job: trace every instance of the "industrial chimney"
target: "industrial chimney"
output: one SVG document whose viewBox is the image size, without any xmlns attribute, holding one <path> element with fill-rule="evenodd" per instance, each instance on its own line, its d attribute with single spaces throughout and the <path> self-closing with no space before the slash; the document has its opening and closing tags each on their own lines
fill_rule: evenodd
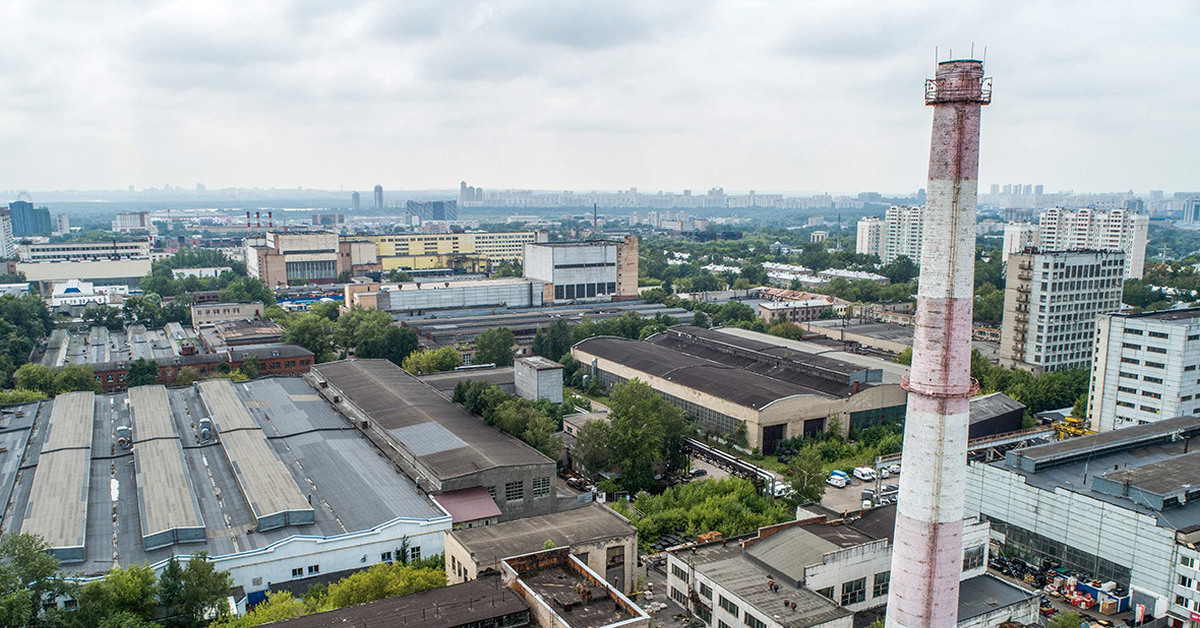
<svg viewBox="0 0 1200 628">
<path fill-rule="evenodd" d="M 925 101 L 934 107 L 926 209 L 924 215 L 921 267 L 911 368 L 903 383 L 909 393 L 903 445 L 904 462 L 895 525 L 892 562 L 886 628 L 955 628 L 962 556 L 962 526 L 970 397 L 979 389 L 970 374 L 978 155 L 981 105 L 990 103 L 991 85 L 979 60 L 951 60 L 937 64 L 936 78 L 926 81 Z"/>
</svg>

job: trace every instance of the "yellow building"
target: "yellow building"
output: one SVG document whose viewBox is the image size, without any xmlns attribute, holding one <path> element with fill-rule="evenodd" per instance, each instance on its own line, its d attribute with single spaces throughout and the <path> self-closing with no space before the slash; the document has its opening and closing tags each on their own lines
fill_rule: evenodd
<svg viewBox="0 0 1200 628">
<path fill-rule="evenodd" d="M 439 256 L 458 254 L 476 254 L 486 256 L 490 261 L 523 260 L 524 244 L 545 240 L 544 234 L 535 232 L 505 232 L 497 233 L 404 234 L 373 236 L 378 255 L 385 270 L 398 267 L 421 268 L 435 268 Z M 387 258 L 408 258 L 403 262 L 389 262 Z"/>
</svg>

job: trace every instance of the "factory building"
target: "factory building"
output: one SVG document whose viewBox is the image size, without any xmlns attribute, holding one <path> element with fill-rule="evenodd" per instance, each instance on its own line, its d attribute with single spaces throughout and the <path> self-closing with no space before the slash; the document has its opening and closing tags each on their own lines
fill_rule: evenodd
<svg viewBox="0 0 1200 628">
<path fill-rule="evenodd" d="M 498 510 L 498 521 L 545 514 L 576 507 L 576 495 L 559 496 L 555 486 L 555 462 L 528 445 L 489 426 L 434 389 L 387 360 L 348 360 L 315 365 L 309 377 L 319 392 L 359 425 L 386 454 L 426 492 L 441 499 L 448 494 L 453 502 L 456 494 L 475 497 L 485 490 Z M 466 512 L 452 512 L 456 523 L 476 520 L 474 508 Z M 474 500 L 463 499 L 461 503 L 476 504 Z"/>
<path fill-rule="evenodd" d="M 543 550 L 548 541 L 559 547 L 570 548 L 571 553 L 623 593 L 632 593 L 637 589 L 633 567 L 637 560 L 637 531 L 628 520 L 605 505 L 594 503 L 575 510 L 514 520 L 492 525 L 453 530 L 446 535 L 444 560 L 448 584 L 474 580 L 490 572 L 498 572 L 503 559 Z"/>
<path fill-rule="evenodd" d="M 525 245 L 524 258 L 525 276 L 545 282 L 545 300 L 559 302 L 591 299 L 610 300 L 616 298 L 631 298 L 637 296 L 638 262 L 638 240 L 636 236 L 627 236 L 622 241 L 604 240 L 576 242 L 534 243 Z"/>
<path fill-rule="evenodd" d="M 519 261 L 523 259 L 525 243 L 545 241 L 545 232 L 508 232 L 490 233 L 478 232 L 435 234 L 395 234 L 369 237 L 375 244 L 377 254 L 385 271 L 395 268 L 427 268 L 417 265 L 422 258 L 461 254 L 476 254 L 496 263 L 507 260 Z"/>
<path fill-rule="evenodd" d="M 246 302 L 226 303 L 205 303 L 191 306 L 192 325 L 195 330 L 203 326 L 229 321 L 256 319 L 262 318 L 263 310 L 263 303 L 259 301 L 250 301 Z"/>
<path fill-rule="evenodd" d="M 434 280 L 394 284 L 348 284 L 345 288 L 345 307 L 360 306 L 404 315 L 420 317 L 432 314 L 481 308 L 518 308 L 541 307 L 543 303 L 543 287 L 540 281 L 511 277 L 490 279 L 454 281 L 447 282 Z"/>
<path fill-rule="evenodd" d="M 15 265 L 16 272 L 23 273 L 30 284 L 35 284 L 42 294 L 52 294 L 54 285 L 72 280 L 78 280 L 102 286 L 122 286 L 138 287 L 142 278 L 151 271 L 151 260 L 148 256 L 143 258 L 65 260 L 61 261 L 19 262 Z"/>
<path fill-rule="evenodd" d="M 1168 418 L 1185 415 L 1200 415 L 1200 319 L 1200 307 L 1138 314 L 1113 313 L 1100 316 L 1098 320 L 1089 396 L 1088 417 L 1094 430 L 1104 431 L 1155 422 Z"/>
<path fill-rule="evenodd" d="M 296 233 L 267 231 L 264 238 L 247 239 L 244 248 L 245 260 L 248 274 L 258 279 L 271 288 L 287 286 L 293 280 L 301 280 L 311 283 L 333 283 L 342 269 L 339 265 L 341 250 L 338 234 L 320 231 Z"/>
<path fill-rule="evenodd" d="M 782 347 L 777 344 L 691 326 L 674 326 L 643 341 L 601 336 L 581 341 L 572 347 L 572 355 L 607 387 L 636 378 L 649 384 L 665 399 L 684 410 L 689 419 L 702 428 L 724 434 L 735 434 L 744 428 L 748 445 L 769 453 L 784 439 L 823 432 L 836 421 L 844 433 L 884 421 L 904 421 L 906 393 L 898 384 L 883 384 L 881 371 L 841 360 Z"/>
<path fill-rule="evenodd" d="M 238 604 L 261 601 L 268 589 L 305 585 L 309 578 L 358 570 L 376 563 L 397 560 L 395 551 L 407 542 L 410 559 L 443 553 L 443 534 L 451 528 L 452 518 L 380 454 L 376 447 L 301 378 L 264 378 L 236 384 L 214 379 L 189 388 L 138 387 L 126 394 L 67 393 L 52 400 L 5 410 L 6 428 L 0 439 L 10 453 L 0 460 L 0 489 L 10 506 L 0 523 L 4 533 L 35 532 L 48 540 L 56 556 L 84 578 L 103 575 L 113 567 L 114 553 L 122 564 L 144 563 L 161 570 L 173 554 L 183 559 L 205 550 L 217 569 L 230 571 L 234 586 L 247 594 Z M 113 466 L 113 452 L 129 461 Z"/>
<path fill-rule="evenodd" d="M 1097 320 L 1103 314 L 1121 310 L 1125 254 L 1119 251 L 1041 251 L 1032 249 L 1010 256 L 1007 273 L 999 358 L 1002 366 L 1027 370 L 1037 374 L 1091 366 Z"/>
<path fill-rule="evenodd" d="M 138 239 L 125 241 L 117 240 L 94 242 L 52 242 L 20 244 L 17 248 L 22 262 L 73 261 L 84 260 L 148 259 L 150 255 L 150 239 Z"/>
<path fill-rule="evenodd" d="M 992 538 L 1009 554 L 1039 565 L 1044 557 L 1059 562 L 1066 571 L 1085 573 L 1099 583 L 1112 582 L 1106 588 L 1125 605 L 1144 604 L 1149 617 L 1169 617 L 1174 627 L 1193 625 L 1200 607 L 1199 572 L 1200 560 L 1200 492 L 1195 479 L 1200 476 L 1200 453 L 1190 451 L 1190 440 L 1200 435 L 1200 418 L 1187 416 L 1010 451 L 1004 460 L 994 462 L 972 461 L 967 468 L 965 515 L 990 522 Z"/>
</svg>

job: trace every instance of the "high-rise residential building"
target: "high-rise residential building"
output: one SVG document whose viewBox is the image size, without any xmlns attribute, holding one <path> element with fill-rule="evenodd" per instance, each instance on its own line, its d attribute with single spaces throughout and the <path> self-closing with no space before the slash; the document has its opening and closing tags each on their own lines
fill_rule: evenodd
<svg viewBox="0 0 1200 628">
<path fill-rule="evenodd" d="M 54 217 L 54 227 L 52 235 L 65 235 L 70 233 L 70 224 L 68 216 L 65 214 L 59 214 Z"/>
<path fill-rule="evenodd" d="M 112 231 L 120 233 L 151 232 L 154 230 L 151 218 L 149 212 L 133 212 L 129 213 L 120 213 L 116 214 L 111 227 Z"/>
<path fill-rule="evenodd" d="M 1100 315 L 1118 311 L 1121 304 L 1125 256 L 1122 251 L 1043 251 L 1032 249 L 1009 256 L 999 357 L 1001 366 L 1025 369 L 1036 374 L 1073 369 L 1091 365 L 1097 321 Z"/>
<path fill-rule="evenodd" d="M 6 209 L 0 209 L 0 259 L 9 260 L 16 258 L 18 256 L 18 252 L 12 230 L 12 221 L 10 211 Z"/>
<path fill-rule="evenodd" d="M 922 224 L 925 206 L 893 206 L 888 209 L 885 215 L 886 224 L 883 239 L 881 261 L 885 264 L 890 263 L 900 256 L 906 256 L 916 264 L 920 264 L 921 258 L 921 248 L 923 236 L 923 228 Z"/>
<path fill-rule="evenodd" d="M 1052 208 L 1041 212 L 1037 233 L 1037 246 L 1044 250 L 1119 250 L 1126 253 L 1125 279 L 1140 279 L 1144 272 L 1149 216 L 1122 209 L 1114 209 L 1108 212 L 1100 212 L 1087 208 L 1072 211 L 1059 208 Z"/>
<path fill-rule="evenodd" d="M 1200 307 L 1138 314 L 1116 313 L 1101 316 L 1098 322 L 1095 343 L 1095 358 L 1092 364 L 1088 414 L 1093 429 L 1105 431 L 1149 423 L 1184 415 L 1200 415 Z"/>
<path fill-rule="evenodd" d="M 867 217 L 859 220 L 857 224 L 856 249 L 856 254 L 876 255 L 882 259 L 885 227 L 885 220 L 875 217 Z"/>
<path fill-rule="evenodd" d="M 384 205 L 383 194 L 383 189 L 381 185 L 376 185 L 374 188 L 374 208 L 378 210 L 383 209 Z"/>
<path fill-rule="evenodd" d="M 408 213 L 419 217 L 422 222 L 429 221 L 443 221 L 456 220 L 458 216 L 457 202 L 453 200 L 447 201 L 415 201 L 409 200 L 406 205 L 406 209 Z"/>
<path fill-rule="evenodd" d="M 45 207 L 39 207 L 35 208 L 31 202 L 18 200 L 10 203 L 9 207 L 14 237 L 50 235 L 52 231 L 49 210 Z"/>
<path fill-rule="evenodd" d="M 1006 264 L 1011 254 L 1023 252 L 1028 247 L 1036 246 L 1036 226 L 1028 222 L 1016 222 L 1005 225 L 1002 253 L 1003 260 Z"/>
<path fill-rule="evenodd" d="M 1200 198 L 1189 198 L 1183 200 L 1182 223 L 1186 225 L 1196 226 L 1200 226 Z"/>
<path fill-rule="evenodd" d="M 360 194 L 356 191 L 352 193 L 352 207 L 353 211 L 360 211 L 361 201 Z"/>
</svg>

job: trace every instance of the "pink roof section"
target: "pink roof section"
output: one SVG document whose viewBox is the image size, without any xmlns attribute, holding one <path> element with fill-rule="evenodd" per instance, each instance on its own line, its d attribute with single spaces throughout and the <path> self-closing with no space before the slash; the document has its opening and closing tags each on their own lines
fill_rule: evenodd
<svg viewBox="0 0 1200 628">
<path fill-rule="evenodd" d="M 484 487 L 473 487 L 439 494 L 432 496 L 446 511 L 450 513 L 454 524 L 462 523 L 501 516 L 501 512 L 491 496 Z"/>
</svg>

